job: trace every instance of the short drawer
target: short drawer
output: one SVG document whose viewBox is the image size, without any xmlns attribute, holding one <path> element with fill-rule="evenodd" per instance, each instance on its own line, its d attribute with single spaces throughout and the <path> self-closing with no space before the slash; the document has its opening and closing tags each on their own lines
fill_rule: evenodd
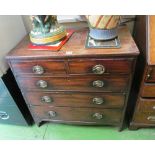
<svg viewBox="0 0 155 155">
<path fill-rule="evenodd" d="M 76 93 L 68 92 L 70 93 L 64 92 L 24 92 L 24 95 L 29 104 L 34 105 L 41 105 L 60 106 L 79 107 L 94 107 L 113 108 L 122 108 L 124 104 L 125 96 L 122 94 L 110 93 Z"/>
<path fill-rule="evenodd" d="M 142 112 L 154 112 L 155 114 L 155 99 L 146 99 L 140 98 L 138 102 L 138 110 Z"/>
<path fill-rule="evenodd" d="M 70 59 L 68 63 L 69 63 L 69 73 L 72 74 L 96 74 L 100 75 L 105 74 L 117 73 L 128 74 L 131 72 L 132 68 L 132 60 L 134 59 Z"/>
<path fill-rule="evenodd" d="M 67 90 L 68 91 L 82 91 L 95 92 L 93 91 L 100 92 L 125 92 L 128 84 L 128 78 L 130 77 L 118 76 L 119 77 L 114 76 L 98 77 L 93 77 L 83 76 L 81 77 L 38 77 L 26 77 L 18 78 L 18 81 L 21 87 L 28 90 L 41 90 L 48 91 L 46 90 L 53 91 L 59 90 L 63 91 Z"/>
<path fill-rule="evenodd" d="M 16 74 L 21 75 L 19 74 L 23 74 L 40 75 L 53 75 L 66 74 L 65 64 L 64 61 L 58 60 L 60 61 L 52 60 L 33 60 L 31 61 L 11 61 L 11 64 L 13 69 L 15 73 Z"/>
<path fill-rule="evenodd" d="M 134 123 L 146 124 L 151 125 L 155 125 L 155 113 L 147 112 L 144 113 L 144 112 L 137 111 L 134 117 L 134 121 L 133 119 Z"/>
<path fill-rule="evenodd" d="M 33 111 L 34 117 L 43 121 L 47 121 L 64 122 L 78 122 L 80 123 L 85 122 L 99 124 L 117 124 L 120 122 L 121 114 L 121 110 L 119 109 L 110 109 L 92 108 L 82 108 L 60 107 L 41 106 L 32 106 L 29 108 Z"/>
<path fill-rule="evenodd" d="M 155 66 L 149 66 L 147 69 L 146 75 L 145 78 L 145 82 L 155 82 Z"/>
<path fill-rule="evenodd" d="M 155 97 L 155 83 L 144 83 L 143 88 L 141 90 L 141 96 L 144 97 Z"/>
</svg>

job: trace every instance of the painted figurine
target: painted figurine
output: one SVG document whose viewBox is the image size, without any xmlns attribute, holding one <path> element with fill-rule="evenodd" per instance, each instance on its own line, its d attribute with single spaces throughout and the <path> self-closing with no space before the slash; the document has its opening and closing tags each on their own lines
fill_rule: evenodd
<svg viewBox="0 0 155 155">
<path fill-rule="evenodd" d="M 66 37 L 66 31 L 63 26 L 60 26 L 57 21 L 57 16 L 53 15 L 33 15 L 35 16 L 30 16 L 30 18 L 32 22 L 32 27 L 33 27 L 30 33 L 30 39 L 33 44 L 40 45 L 48 45 L 53 44 L 61 40 L 65 37 Z"/>
</svg>

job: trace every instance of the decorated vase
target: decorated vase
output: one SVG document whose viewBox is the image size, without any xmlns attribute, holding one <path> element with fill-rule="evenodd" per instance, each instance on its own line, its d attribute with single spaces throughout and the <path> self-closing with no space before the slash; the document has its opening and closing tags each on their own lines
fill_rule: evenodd
<svg viewBox="0 0 155 155">
<path fill-rule="evenodd" d="M 86 16 L 90 31 L 89 34 L 90 37 L 96 40 L 108 40 L 116 38 L 118 36 L 117 32 L 118 26 L 120 20 L 120 16 L 118 15 L 88 15 Z"/>
</svg>

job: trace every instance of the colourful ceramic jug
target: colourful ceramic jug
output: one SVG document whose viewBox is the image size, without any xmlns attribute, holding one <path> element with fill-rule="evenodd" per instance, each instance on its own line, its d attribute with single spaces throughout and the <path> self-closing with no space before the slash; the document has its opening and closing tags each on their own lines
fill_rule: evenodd
<svg viewBox="0 0 155 155">
<path fill-rule="evenodd" d="M 118 15 L 87 15 L 86 17 L 87 19 L 90 31 L 89 33 L 90 37 L 96 40 L 109 40 L 114 38 L 117 37 L 117 28 L 120 20 L 120 16 Z"/>
</svg>

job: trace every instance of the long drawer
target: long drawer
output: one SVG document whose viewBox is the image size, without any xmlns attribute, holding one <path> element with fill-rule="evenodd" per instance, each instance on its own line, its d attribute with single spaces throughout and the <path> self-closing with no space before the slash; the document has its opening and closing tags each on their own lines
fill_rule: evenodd
<svg viewBox="0 0 155 155">
<path fill-rule="evenodd" d="M 122 108 L 124 104 L 125 99 L 125 95 L 121 94 L 109 93 L 84 93 L 62 92 L 56 93 L 58 92 L 24 92 L 24 95 L 26 99 L 28 102 L 28 104 L 41 106 L 42 105 L 60 106 L 79 107 L 89 107 L 114 108 Z"/>
<path fill-rule="evenodd" d="M 115 59 L 110 59 L 106 58 L 108 59 L 70 59 L 68 60 L 69 68 L 69 73 L 72 74 L 103 74 L 118 73 L 129 74 L 131 72 L 132 68 L 132 60 L 134 59 L 125 59 L 121 58 Z"/>
<path fill-rule="evenodd" d="M 76 91 L 101 92 L 122 92 L 126 91 L 128 83 L 129 77 L 125 76 L 103 76 L 105 77 L 97 76 L 93 77 L 83 76 L 74 77 L 76 76 L 72 77 L 19 77 L 17 78 L 19 83 L 21 87 L 28 90 L 32 90 L 53 91 L 59 90 L 66 91 L 64 90 L 71 91 Z"/>
<path fill-rule="evenodd" d="M 149 99 L 139 98 L 138 105 L 139 106 L 138 109 L 139 111 L 144 112 L 154 112 L 155 115 L 155 99 Z"/>
<path fill-rule="evenodd" d="M 30 106 L 30 109 L 33 111 L 34 117 L 38 118 L 43 121 L 47 121 L 64 122 L 85 122 L 97 124 L 118 124 L 120 121 L 121 115 L 121 111 L 123 110 L 117 109 L 110 109 L 92 108 L 80 108 L 64 107 L 66 108 L 60 107 L 41 106 Z"/>
<path fill-rule="evenodd" d="M 144 97 L 155 97 L 155 83 L 144 83 L 141 93 L 141 96 Z"/>
<path fill-rule="evenodd" d="M 153 112 L 143 112 L 137 111 L 134 117 L 134 123 L 148 124 L 155 125 L 155 113 Z"/>
</svg>

